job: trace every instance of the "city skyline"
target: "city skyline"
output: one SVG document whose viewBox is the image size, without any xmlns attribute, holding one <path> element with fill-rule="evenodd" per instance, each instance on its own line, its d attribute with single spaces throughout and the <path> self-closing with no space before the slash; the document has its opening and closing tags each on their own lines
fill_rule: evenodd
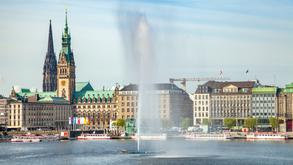
<svg viewBox="0 0 293 165">
<path fill-rule="evenodd" d="M 226 1 L 219 3 L 208 1 L 191 1 L 187 3 L 182 3 L 178 1 L 144 1 L 140 2 L 132 1 L 123 4 L 118 1 L 100 1 L 96 3 L 90 1 L 86 5 L 75 1 L 71 2 L 65 1 L 43 1 L 38 3 L 30 1 L 25 4 L 20 4 L 15 1 L 3 3 L 0 8 L 2 21 L 0 24 L 1 28 L 0 51 L 0 94 L 7 95 L 14 84 L 23 87 L 36 87 L 40 91 L 42 84 L 42 66 L 46 55 L 49 19 L 52 19 L 53 36 L 56 56 L 61 49 L 61 37 L 64 24 L 64 12 L 66 7 L 69 12 L 69 22 L 72 38 L 72 47 L 75 53 L 77 72 L 77 81 L 89 81 L 100 88 L 104 85 L 108 87 L 114 86 L 116 82 L 123 84 L 128 84 L 125 74 L 124 48 L 121 39 L 121 32 L 123 28 L 119 19 L 121 15 L 136 12 L 144 13 L 148 19 L 154 33 L 154 40 L 156 57 L 155 61 L 160 68 L 158 82 L 167 82 L 169 77 L 203 77 L 218 76 L 222 70 L 225 77 L 229 77 L 233 80 L 261 79 L 261 83 L 283 86 L 293 81 L 289 74 L 293 69 L 289 62 L 293 59 L 292 37 L 293 25 L 290 21 L 293 17 L 293 3 L 288 1 L 268 1 L 265 6 L 257 0 L 252 4 L 248 4 L 243 1 Z M 245 73 L 248 68 L 249 74 Z"/>
</svg>

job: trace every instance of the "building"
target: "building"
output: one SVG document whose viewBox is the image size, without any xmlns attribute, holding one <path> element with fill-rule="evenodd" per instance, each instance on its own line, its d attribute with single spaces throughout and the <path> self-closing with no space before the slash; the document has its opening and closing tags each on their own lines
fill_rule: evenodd
<svg viewBox="0 0 293 165">
<path fill-rule="evenodd" d="M 154 84 L 154 90 L 151 91 L 157 96 L 153 96 L 159 100 L 154 100 L 158 103 L 157 108 L 159 109 L 160 115 L 161 120 L 163 121 L 165 126 L 179 126 L 182 119 L 187 117 L 191 119 L 192 111 L 192 102 L 188 94 L 183 90 L 179 88 L 174 84 L 164 83 L 160 83 L 158 84 Z M 126 119 L 136 118 L 138 107 L 138 86 L 134 84 L 130 84 L 125 86 L 119 91 L 118 98 L 118 107 L 117 118 Z"/>
<path fill-rule="evenodd" d="M 193 125 L 199 125 L 204 124 L 205 120 L 208 121 L 210 120 L 210 94 L 208 86 L 203 86 L 199 85 L 196 91 L 191 97 L 192 97 L 193 105 Z"/>
<path fill-rule="evenodd" d="M 72 105 L 65 99 L 60 97 L 56 97 L 56 93 L 52 92 L 34 92 L 27 89 L 23 89 L 19 92 L 16 92 L 13 88 L 11 95 L 12 100 L 9 105 L 8 118 L 8 124 L 7 128 L 11 130 L 35 130 L 40 129 L 45 130 L 49 129 L 60 130 L 64 130 L 69 128 L 68 123 L 68 119 L 72 114 Z"/>
<path fill-rule="evenodd" d="M 47 51 L 43 68 L 43 91 L 45 92 L 49 92 L 56 91 L 57 87 L 57 64 L 56 57 L 54 52 L 53 37 L 52 33 L 51 20 L 50 21 L 49 29 L 48 46 Z"/>
<path fill-rule="evenodd" d="M 8 115 L 8 129 L 21 129 L 25 130 L 36 129 L 69 129 L 69 119 L 73 114 L 72 110 L 73 110 L 72 104 L 75 92 L 75 65 L 73 53 L 71 49 L 71 34 L 70 36 L 67 20 L 67 12 L 66 12 L 64 33 L 62 35 L 62 48 L 59 55 L 58 65 L 56 67 L 56 60 L 54 50 L 51 22 L 50 20 L 49 30 L 48 47 L 43 70 L 43 92 L 38 92 L 23 88 L 18 91 L 12 90 L 11 93 L 11 97 L 14 101 L 10 102 L 10 107 Z"/>
<path fill-rule="evenodd" d="M 273 86 L 260 86 L 252 89 L 252 117 L 258 119 L 258 127 L 271 127 L 269 124 L 269 118 L 272 117 L 277 117 L 277 94 L 278 88 Z"/>
<path fill-rule="evenodd" d="M 194 124 L 201 123 L 205 117 L 211 120 L 214 126 L 223 126 L 223 122 L 225 118 L 235 118 L 237 121 L 237 125 L 241 125 L 244 123 L 244 119 L 251 116 L 251 106 L 252 88 L 257 86 L 258 82 L 254 81 L 225 82 L 209 81 L 203 85 L 199 85 L 197 90 L 194 96 Z"/>
<path fill-rule="evenodd" d="M 79 118 L 83 117 L 88 119 L 88 122 L 75 126 L 77 128 L 84 130 L 106 129 L 110 129 L 111 122 L 116 120 L 117 106 L 117 95 L 118 89 L 112 90 L 94 90 L 89 82 L 82 83 L 76 83 L 76 88 L 74 104 L 74 116 Z"/>
<path fill-rule="evenodd" d="M 2 96 L 1 94 L 0 96 L 0 130 L 5 130 L 7 127 L 8 121 L 8 117 L 9 107 L 10 99 Z"/>
<path fill-rule="evenodd" d="M 278 106 L 277 113 L 278 111 L 277 115 L 279 120 L 279 123 L 280 131 L 285 132 L 292 132 L 293 130 L 292 126 L 293 110 L 293 83 L 289 84 L 287 84 L 285 88 L 280 91 L 277 101 Z"/>
<path fill-rule="evenodd" d="M 57 95 L 58 97 L 62 97 L 69 101 L 71 103 L 73 102 L 75 89 L 75 65 L 74 56 L 71 47 L 71 36 L 69 32 L 69 29 L 67 21 L 67 13 L 66 11 L 66 15 L 65 26 L 64 31 L 62 35 L 62 48 L 59 55 L 59 58 L 57 66 Z"/>
</svg>

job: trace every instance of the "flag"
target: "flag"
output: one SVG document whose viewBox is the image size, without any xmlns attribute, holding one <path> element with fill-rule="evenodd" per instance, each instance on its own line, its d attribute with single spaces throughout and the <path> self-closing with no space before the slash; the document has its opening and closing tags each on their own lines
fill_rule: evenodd
<svg viewBox="0 0 293 165">
<path fill-rule="evenodd" d="M 69 117 L 69 125 L 73 124 L 72 123 L 71 117 Z"/>
<path fill-rule="evenodd" d="M 77 125 L 78 123 L 78 125 L 81 124 L 81 118 L 78 117 Z"/>
</svg>

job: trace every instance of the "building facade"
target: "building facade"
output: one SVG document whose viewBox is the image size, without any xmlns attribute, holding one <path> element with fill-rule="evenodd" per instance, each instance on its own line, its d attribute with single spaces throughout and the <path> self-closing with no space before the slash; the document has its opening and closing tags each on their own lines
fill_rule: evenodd
<svg viewBox="0 0 293 165">
<path fill-rule="evenodd" d="M 9 110 L 10 106 L 9 108 L 10 99 L 2 96 L 0 94 L 0 130 L 5 130 L 7 128 L 8 122 L 8 114 Z"/>
<path fill-rule="evenodd" d="M 35 130 L 39 129 L 46 130 L 48 129 L 53 130 L 64 130 L 68 129 L 68 119 L 72 114 L 72 105 L 69 104 L 69 102 L 62 98 L 58 97 L 43 95 L 36 92 L 34 95 L 31 95 L 33 93 L 27 93 L 32 96 L 26 96 L 22 97 L 19 92 L 16 97 L 13 97 L 9 105 L 10 108 L 8 112 L 8 124 L 7 128 L 15 130 Z"/>
<path fill-rule="evenodd" d="M 269 86 L 261 86 L 252 89 L 252 117 L 258 119 L 258 126 L 261 127 L 270 127 L 269 124 L 269 118 L 272 117 L 277 117 L 277 93 L 278 89 L 277 87 Z"/>
<path fill-rule="evenodd" d="M 285 132 L 292 132 L 293 130 L 293 125 L 292 121 L 293 117 L 293 83 L 289 84 L 287 84 L 285 88 L 281 90 L 278 96 L 277 103 L 278 105 L 277 114 L 279 121 L 279 126 L 280 131 Z"/>
<path fill-rule="evenodd" d="M 208 81 L 208 82 L 202 85 L 199 85 L 194 95 L 194 112 L 193 116 L 194 120 L 194 124 L 202 124 L 203 120 L 206 119 L 210 120 L 214 126 L 223 126 L 223 122 L 225 118 L 235 118 L 237 122 L 237 125 L 241 125 L 244 123 L 244 119 L 251 116 L 251 108 L 252 88 L 258 85 L 258 82 L 254 81 L 227 82 Z"/>
<path fill-rule="evenodd" d="M 191 118 L 192 114 L 192 102 L 188 94 L 183 90 L 179 88 L 173 84 L 167 84 L 161 83 L 163 84 L 154 84 L 154 90 L 153 90 L 155 101 L 154 99 L 155 104 L 159 110 L 161 119 L 166 125 L 164 126 L 179 126 L 182 119 L 185 118 Z M 117 118 L 126 119 L 136 118 L 137 113 L 138 109 L 138 98 L 139 100 L 138 91 L 138 86 L 134 84 L 131 84 L 124 87 L 119 91 L 118 98 L 118 107 Z"/>
<path fill-rule="evenodd" d="M 117 116 L 117 97 L 118 89 L 112 90 L 94 90 L 88 81 L 85 83 L 77 83 L 76 88 L 75 99 L 73 109 L 74 113 L 74 117 L 82 118 L 81 117 L 88 119 L 88 122 L 78 125 L 73 126 L 78 129 L 87 130 L 110 129 L 111 123 L 116 120 Z"/>
<path fill-rule="evenodd" d="M 203 93 L 197 92 L 192 95 L 193 105 L 193 125 L 199 125 L 204 124 L 205 120 L 208 121 L 210 120 L 210 94 L 208 93 Z"/>
</svg>

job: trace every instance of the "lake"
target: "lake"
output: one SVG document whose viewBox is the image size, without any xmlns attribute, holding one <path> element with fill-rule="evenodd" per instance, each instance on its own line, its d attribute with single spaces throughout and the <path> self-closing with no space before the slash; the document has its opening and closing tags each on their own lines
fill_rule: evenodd
<svg viewBox="0 0 293 165">
<path fill-rule="evenodd" d="M 220 165 L 225 164 L 230 165 L 239 164 L 237 165 L 252 164 L 268 165 L 283 164 L 293 164 L 293 141 L 238 141 L 211 141 L 183 140 L 178 140 L 155 141 L 144 141 L 142 144 L 143 151 L 147 154 L 133 154 L 136 150 L 136 141 L 132 140 L 111 140 L 89 141 L 77 141 L 55 142 L 27 143 L 0 143 L 0 165 L 15 165 L 19 164 L 30 165 L 65 165 L 98 164 L 167 164 L 206 164 L 210 165 L 215 164 Z"/>
</svg>

